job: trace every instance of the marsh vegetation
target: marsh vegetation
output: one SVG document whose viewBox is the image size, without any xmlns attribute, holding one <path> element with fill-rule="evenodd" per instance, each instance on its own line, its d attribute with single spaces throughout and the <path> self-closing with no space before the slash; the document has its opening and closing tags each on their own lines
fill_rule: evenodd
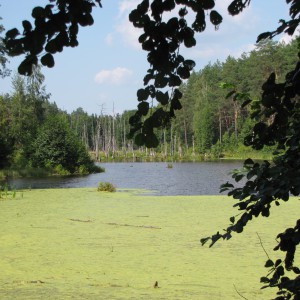
<svg viewBox="0 0 300 300">
<path fill-rule="evenodd" d="M 96 188 L 79 189 L 27 190 L 23 192 L 23 198 L 19 192 L 14 199 L 0 200 L 0 224 L 2 231 L 0 237 L 1 247 L 0 252 L 1 258 L 0 293 L 4 299 L 76 299 L 241 299 L 234 288 L 249 299 L 263 299 L 270 298 L 270 290 L 260 290 L 260 284 L 256 274 L 262 274 L 266 272 L 263 266 L 266 257 L 257 237 L 258 232 L 265 248 L 270 254 L 274 244 L 273 236 L 288 224 L 292 225 L 299 209 L 299 202 L 296 198 L 280 208 L 281 214 L 289 215 L 289 218 L 278 218 L 279 210 L 275 208 L 270 218 L 256 220 L 248 226 L 243 235 L 237 236 L 232 240 L 217 244 L 214 248 L 201 247 L 199 241 L 201 237 L 227 225 L 227 217 L 234 212 L 231 198 L 220 196 L 145 196 L 142 191 L 131 190 L 114 193 L 98 193 Z M 159 289 L 152 288 L 157 280 Z"/>
</svg>

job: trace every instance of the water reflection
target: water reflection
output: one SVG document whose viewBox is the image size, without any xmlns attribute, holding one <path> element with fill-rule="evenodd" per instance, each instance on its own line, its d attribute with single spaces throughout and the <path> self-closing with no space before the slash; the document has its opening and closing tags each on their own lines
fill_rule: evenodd
<svg viewBox="0 0 300 300">
<path fill-rule="evenodd" d="M 160 162 L 144 163 L 100 163 L 106 169 L 106 173 L 94 174 L 83 176 L 52 177 L 42 178 L 31 178 L 10 180 L 9 184 L 17 188 L 60 188 L 83 187 L 96 187 L 100 181 L 107 181 L 112 183 L 119 188 L 135 188 L 151 190 L 156 194 L 161 195 L 206 195 L 218 194 L 220 185 L 231 179 L 229 172 L 234 169 L 242 167 L 242 162 L 236 161 L 220 161 L 216 162 L 178 163 L 173 163 L 173 168 L 168 168 L 166 163 Z"/>
</svg>

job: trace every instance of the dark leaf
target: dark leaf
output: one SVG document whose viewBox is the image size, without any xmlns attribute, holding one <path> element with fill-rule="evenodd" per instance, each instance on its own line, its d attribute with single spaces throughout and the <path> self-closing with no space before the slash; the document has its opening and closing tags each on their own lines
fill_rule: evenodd
<svg viewBox="0 0 300 300">
<path fill-rule="evenodd" d="M 198 11 L 194 22 L 192 25 L 192 27 L 195 31 L 199 32 L 203 32 L 205 30 L 206 26 L 205 17 L 205 13 L 203 9 L 202 9 Z"/>
<path fill-rule="evenodd" d="M 36 56 L 30 55 L 26 57 L 19 66 L 18 69 L 19 74 L 29 76 L 27 75 L 31 75 L 33 70 L 33 66 L 36 66 L 38 61 Z"/>
<path fill-rule="evenodd" d="M 162 88 L 166 87 L 168 83 L 168 78 L 166 77 L 162 74 L 159 74 L 155 76 L 155 80 L 154 83 L 155 87 Z"/>
<path fill-rule="evenodd" d="M 38 7 L 40 6 L 36 7 L 32 10 L 32 17 L 35 19 L 39 18 L 43 18 L 44 16 L 44 8 L 42 7 Z"/>
<path fill-rule="evenodd" d="M 188 12 L 186 8 L 181 8 L 178 13 L 180 17 L 183 17 L 188 14 Z"/>
<path fill-rule="evenodd" d="M 260 282 L 265 283 L 269 283 L 270 281 L 271 280 L 267 277 L 261 277 L 260 280 Z"/>
<path fill-rule="evenodd" d="M 158 91 L 156 91 L 156 97 L 157 101 L 163 105 L 164 105 L 168 104 L 169 98 L 168 92 L 162 93 L 164 92 Z"/>
<path fill-rule="evenodd" d="M 300 274 L 300 269 L 297 267 L 293 267 L 292 269 L 295 274 Z"/>
<path fill-rule="evenodd" d="M 263 32 L 265 33 L 261 33 L 257 38 L 256 43 L 258 43 L 262 40 L 269 38 L 273 37 L 272 36 L 272 33 L 270 32 Z"/>
<path fill-rule="evenodd" d="M 210 240 L 210 237 L 208 237 L 200 239 L 200 244 L 201 242 L 202 246 L 209 240 Z"/>
<path fill-rule="evenodd" d="M 222 17 L 217 11 L 213 10 L 210 13 L 210 20 L 212 24 L 216 26 L 220 25 L 220 23 L 221 23 L 223 19 Z"/>
<path fill-rule="evenodd" d="M 215 5 L 215 1 L 213 0 L 200 0 L 199 3 L 199 4 L 203 9 L 208 10 L 212 9 Z"/>
<path fill-rule="evenodd" d="M 140 133 L 136 135 L 134 141 L 137 146 L 143 146 L 145 143 L 145 135 L 142 133 Z"/>
<path fill-rule="evenodd" d="M 171 101 L 171 107 L 175 110 L 179 110 L 183 107 L 182 106 L 180 102 L 177 98 L 173 98 Z"/>
<path fill-rule="evenodd" d="M 185 38 L 184 41 L 184 45 L 188 48 L 190 48 L 196 45 L 196 41 L 194 37 L 187 37 L 189 38 Z"/>
<path fill-rule="evenodd" d="M 156 148 L 159 144 L 159 142 L 155 134 L 154 133 L 150 133 L 146 135 L 145 140 L 145 146 L 148 148 Z"/>
<path fill-rule="evenodd" d="M 171 74 L 170 77 L 169 81 L 169 85 L 170 87 L 181 86 L 179 85 L 183 82 L 182 81 L 179 76 Z"/>
<path fill-rule="evenodd" d="M 242 174 L 234 174 L 232 177 L 234 178 L 236 182 L 238 182 L 244 178 L 244 175 Z"/>
<path fill-rule="evenodd" d="M 193 69 L 196 65 L 196 63 L 192 60 L 185 60 L 183 63 L 183 65 L 189 69 L 189 71 L 193 70 Z"/>
<path fill-rule="evenodd" d="M 54 63 L 54 59 L 52 55 L 53 54 L 48 53 L 44 55 L 41 59 L 41 63 L 45 66 L 46 66 L 50 68 L 54 67 L 55 61 Z"/>
<path fill-rule="evenodd" d="M 186 67 L 179 67 L 177 70 L 177 74 L 183 79 L 188 79 L 190 76 L 190 72 L 188 68 Z"/>
<path fill-rule="evenodd" d="M 10 39 L 14 39 L 16 36 L 20 34 L 18 30 L 19 29 L 14 28 L 6 32 L 6 37 Z"/>
<path fill-rule="evenodd" d="M 248 104 L 252 102 L 252 101 L 253 100 L 249 99 L 245 101 L 244 101 L 241 106 L 243 108 L 247 106 Z"/>
<path fill-rule="evenodd" d="M 140 102 L 138 105 L 138 110 L 142 116 L 143 114 L 145 117 L 148 113 L 149 109 L 149 103 L 147 102 Z"/>
<path fill-rule="evenodd" d="M 270 259 L 269 258 L 265 264 L 266 269 L 267 268 L 272 267 L 274 266 L 274 262 Z"/>
<path fill-rule="evenodd" d="M 137 91 L 137 95 L 138 101 L 144 101 L 148 99 L 150 92 L 149 94 L 149 90 L 145 89 L 140 89 Z"/>
<path fill-rule="evenodd" d="M 245 3 L 244 5 L 243 0 L 234 0 L 228 7 L 228 12 L 232 15 L 234 15 L 232 16 L 239 14 L 245 7 Z M 247 1 L 248 3 L 251 1 Z"/>
<path fill-rule="evenodd" d="M 236 92 L 237 91 L 233 90 L 231 91 L 227 94 L 225 98 L 227 99 L 234 95 Z"/>
<path fill-rule="evenodd" d="M 30 22 L 26 20 L 25 19 L 22 23 L 25 33 L 28 32 L 30 32 L 32 30 L 32 26 Z"/>
</svg>

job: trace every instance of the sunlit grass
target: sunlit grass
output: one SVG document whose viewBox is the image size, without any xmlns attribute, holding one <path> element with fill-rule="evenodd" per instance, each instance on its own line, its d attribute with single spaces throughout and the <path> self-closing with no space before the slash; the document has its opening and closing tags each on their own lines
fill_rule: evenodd
<svg viewBox="0 0 300 300">
<path fill-rule="evenodd" d="M 100 193 L 91 188 L 79 189 L 31 190 L 17 193 L 14 199 L 0 199 L 0 271 L 0 299 L 172 299 L 241 299 L 234 287 L 247 299 L 267 299 L 276 291 L 260 290 L 259 278 L 268 272 L 263 266 L 267 258 L 259 242 L 256 232 L 258 232 L 270 257 L 274 257 L 275 235 L 288 225 L 293 226 L 298 217 L 299 203 L 296 199 L 275 208 L 270 218 L 256 220 L 248 226 L 243 234 L 236 235 L 229 241 L 217 243 L 213 248 L 201 247 L 198 240 L 228 226 L 229 218 L 235 213 L 232 207 L 233 201 L 223 196 L 184 196 L 170 197 L 146 196 L 134 191 L 111 193 Z M 152 288 L 157 280 L 159 288 Z M 285 212 L 280 218 L 278 212 Z"/>
</svg>

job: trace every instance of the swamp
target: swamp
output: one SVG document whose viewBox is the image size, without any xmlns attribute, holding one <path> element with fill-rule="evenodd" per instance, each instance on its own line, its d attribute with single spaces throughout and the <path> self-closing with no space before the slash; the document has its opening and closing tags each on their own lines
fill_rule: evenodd
<svg viewBox="0 0 300 300">
<path fill-rule="evenodd" d="M 229 217 L 238 213 L 232 206 L 234 202 L 226 196 L 203 195 L 199 196 L 163 196 L 151 195 L 145 190 L 122 189 L 114 193 L 97 192 L 97 188 L 70 188 L 66 189 L 41 189 L 17 191 L 15 196 L 3 195 L 0 202 L 0 225 L 2 229 L 0 236 L 1 251 L 0 299 L 179 299 L 241 299 L 241 294 L 248 299 L 262 299 L 271 298 L 272 289 L 260 289 L 259 275 L 264 276 L 269 270 L 263 266 L 266 259 L 264 248 L 271 257 L 275 244 L 276 234 L 288 226 L 292 226 L 299 210 L 299 199 L 293 198 L 279 207 L 274 207 L 269 218 L 259 218 L 252 221 L 242 234 L 233 236 L 231 240 L 216 243 L 212 248 L 201 245 L 199 240 L 227 226 Z"/>
</svg>

